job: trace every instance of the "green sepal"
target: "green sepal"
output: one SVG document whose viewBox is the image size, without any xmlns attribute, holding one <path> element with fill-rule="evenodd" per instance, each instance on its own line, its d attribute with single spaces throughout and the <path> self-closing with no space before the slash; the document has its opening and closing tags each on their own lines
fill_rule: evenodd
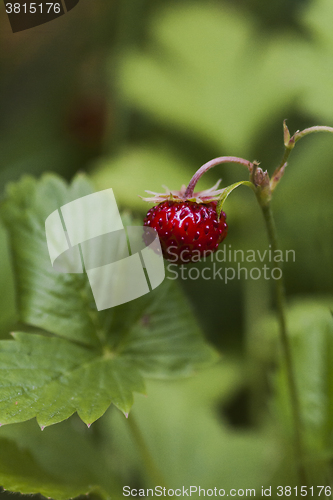
<svg viewBox="0 0 333 500">
<path fill-rule="evenodd" d="M 256 189 L 253 183 L 249 181 L 240 181 L 238 182 L 233 184 L 225 188 L 221 194 L 217 204 L 216 210 L 218 215 L 218 218 L 220 218 L 221 213 L 223 205 L 230 193 L 235 189 L 241 185 L 245 185 L 249 187 L 250 187 L 255 193 Z"/>
</svg>

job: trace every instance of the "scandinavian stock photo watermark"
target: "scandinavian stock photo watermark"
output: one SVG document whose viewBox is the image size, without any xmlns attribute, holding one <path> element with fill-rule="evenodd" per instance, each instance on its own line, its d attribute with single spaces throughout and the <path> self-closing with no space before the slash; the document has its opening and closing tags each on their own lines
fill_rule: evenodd
<svg viewBox="0 0 333 500">
<path fill-rule="evenodd" d="M 146 294 L 158 287 L 163 281 L 165 277 L 165 271 L 159 238 L 155 230 L 138 226 L 124 226 L 120 214 L 112 188 L 97 192 L 81 197 L 63 205 L 49 215 L 45 222 L 46 241 L 52 270 L 60 274 L 77 274 L 86 273 L 98 311 L 105 310 L 129 302 Z"/>
<path fill-rule="evenodd" d="M 171 280 L 181 279 L 184 280 L 221 280 L 227 285 L 229 281 L 238 280 L 257 280 L 261 279 L 270 280 L 277 280 L 281 279 L 283 272 L 281 267 L 284 263 L 295 262 L 296 258 L 295 250 L 291 249 L 283 251 L 281 250 L 272 250 L 271 245 L 263 251 L 251 249 L 244 250 L 240 249 L 233 249 L 231 244 L 227 245 L 225 244 L 215 252 L 207 251 L 202 259 L 198 251 L 197 259 L 194 251 L 190 261 L 193 263 L 201 261 L 201 266 L 188 266 L 189 261 L 185 252 L 180 256 L 182 264 L 175 263 L 179 258 L 178 254 L 172 251 L 177 249 L 170 246 L 169 251 L 170 257 L 166 267 L 168 272 L 166 277 Z M 203 268 L 203 263 L 208 265 Z"/>
</svg>

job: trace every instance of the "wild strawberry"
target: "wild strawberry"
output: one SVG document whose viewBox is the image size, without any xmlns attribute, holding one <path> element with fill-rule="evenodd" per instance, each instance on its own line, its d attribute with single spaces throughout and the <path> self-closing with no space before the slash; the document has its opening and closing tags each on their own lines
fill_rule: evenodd
<svg viewBox="0 0 333 500">
<path fill-rule="evenodd" d="M 220 181 L 210 189 L 199 192 L 194 192 L 194 188 L 202 175 L 215 166 L 225 163 L 236 163 L 245 166 L 252 176 L 258 164 L 236 157 L 226 156 L 213 159 L 201 166 L 192 177 L 187 187 L 183 186 L 180 191 L 171 191 L 166 188 L 166 193 L 157 193 L 146 191 L 154 196 L 142 200 L 159 204 L 149 210 L 144 220 L 144 225 L 155 229 L 159 236 L 164 257 L 174 262 L 185 262 L 196 261 L 208 252 L 215 252 L 220 242 L 226 237 L 228 229 L 225 212 L 220 211 L 224 202 L 232 190 L 244 183 L 255 188 L 253 183 L 242 181 L 222 189 L 217 189 Z"/>
<path fill-rule="evenodd" d="M 190 201 L 175 201 L 169 200 L 159 204 L 148 211 L 146 218 L 144 220 L 144 225 L 155 229 L 159 236 L 164 257 L 172 262 L 181 263 L 186 263 L 192 261 L 197 261 L 209 252 L 215 252 L 220 242 L 226 237 L 228 228 L 226 221 L 226 214 L 222 211 L 219 218 L 216 211 L 217 202 L 215 201 L 208 203 L 198 203 Z"/>
<path fill-rule="evenodd" d="M 166 188 L 166 193 L 161 194 L 149 192 L 155 196 L 143 200 L 160 203 L 149 210 L 144 221 L 144 225 L 155 229 L 159 236 L 164 257 L 169 260 L 176 263 L 197 261 L 207 253 L 216 251 L 220 242 L 226 237 L 228 228 L 226 221 L 226 214 L 222 211 L 218 216 L 217 209 L 217 201 L 224 190 L 217 190 L 219 182 L 210 189 L 196 193 L 190 192 L 190 196 L 186 196 L 185 186 L 179 191 L 171 191 Z"/>
</svg>

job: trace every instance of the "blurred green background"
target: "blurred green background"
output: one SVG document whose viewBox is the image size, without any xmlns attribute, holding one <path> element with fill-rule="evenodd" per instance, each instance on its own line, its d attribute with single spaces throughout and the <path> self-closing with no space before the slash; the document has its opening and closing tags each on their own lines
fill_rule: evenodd
<svg viewBox="0 0 333 500">
<path fill-rule="evenodd" d="M 217 156 L 232 155 L 260 161 L 262 167 L 272 173 L 283 153 L 282 120 L 286 119 L 291 132 L 314 125 L 333 125 L 333 0 L 236 0 L 194 1 L 148 0 L 80 0 L 77 7 L 64 16 L 40 27 L 13 34 L 2 3 L 0 7 L 0 184 L 1 194 L 7 182 L 18 180 L 24 173 L 39 176 L 45 171 L 53 171 L 69 180 L 78 171 L 88 172 L 97 189 L 112 187 L 121 209 L 141 220 L 148 208 L 139 198 L 146 190 L 160 191 L 163 184 L 174 190 L 187 183 L 199 165 Z M 223 420 L 226 443 L 237 433 L 237 444 L 229 447 L 237 451 L 232 463 L 237 464 L 246 449 L 250 457 L 236 470 L 242 485 L 255 473 L 246 466 L 254 455 L 269 456 L 269 445 L 246 441 L 270 416 L 270 379 L 266 370 L 274 360 L 270 347 L 257 339 L 258 321 L 272 310 L 271 281 L 243 280 L 224 283 L 217 280 L 181 281 L 207 338 L 223 353 L 226 364 L 217 380 L 229 380 L 228 388 L 215 392 L 209 403 L 214 409 L 214 418 Z M 290 301 L 304 299 L 326 304 L 332 291 L 333 275 L 332 251 L 333 241 L 333 138 L 329 135 L 314 135 L 300 141 L 292 155 L 285 176 L 275 194 L 273 202 L 281 248 L 295 250 L 296 261 L 286 263 L 284 271 L 287 295 Z M 235 249 L 266 249 L 268 244 L 260 211 L 251 192 L 242 187 L 229 197 L 225 207 L 230 233 L 225 243 Z M 6 337 L 15 319 L 14 294 L 4 229 L 0 227 L 0 334 Z M 221 177 L 224 186 L 247 177 L 241 166 L 219 166 L 204 177 L 198 187 L 208 187 Z M 263 484 L 279 472 L 273 467 L 263 473 L 260 461 L 252 466 Z M 182 386 L 174 386 L 171 397 L 182 400 Z M 281 458 L 286 452 L 275 447 L 271 455 Z M 208 473 L 212 469 L 207 451 L 207 463 L 201 467 Z M 218 476 L 218 466 L 212 477 Z"/>
</svg>

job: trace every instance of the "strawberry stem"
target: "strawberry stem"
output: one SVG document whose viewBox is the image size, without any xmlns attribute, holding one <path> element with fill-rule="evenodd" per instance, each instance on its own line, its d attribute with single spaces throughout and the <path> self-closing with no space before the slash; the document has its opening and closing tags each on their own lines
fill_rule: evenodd
<svg viewBox="0 0 333 500">
<path fill-rule="evenodd" d="M 287 331 L 285 308 L 285 296 L 283 280 L 281 272 L 281 278 L 275 281 L 275 290 L 277 311 L 280 328 L 280 335 L 286 367 L 294 427 L 295 451 L 297 455 L 297 463 L 298 473 L 301 484 L 306 485 L 306 471 L 303 460 L 304 454 L 304 450 L 302 436 L 302 428 L 301 409 L 298 395 L 293 363 L 290 343 Z M 274 172 L 270 182 L 270 192 L 272 193 L 282 177 L 285 169 L 287 165 L 287 161 L 291 152 L 294 148 L 297 141 L 307 135 L 319 132 L 328 132 L 333 133 L 333 128 L 326 126 L 314 126 L 295 133 L 291 137 L 285 120 L 283 123 L 284 133 L 284 140 L 285 150 L 281 162 Z M 270 205 L 270 198 L 261 199 L 258 191 L 257 198 L 262 210 L 264 217 L 269 240 L 273 251 L 278 249 L 276 229 Z"/>
<path fill-rule="evenodd" d="M 314 127 L 307 128 L 300 132 L 299 131 L 294 134 L 295 139 L 295 143 L 300 139 L 303 137 L 312 133 L 323 132 L 328 132 L 333 133 L 333 127 L 325 126 L 312 126 Z"/>
<path fill-rule="evenodd" d="M 281 343 L 285 362 L 289 389 L 294 431 L 294 439 L 295 453 L 297 457 L 297 468 L 300 484 L 307 485 L 306 478 L 306 472 L 303 461 L 304 451 L 302 436 L 302 424 L 301 411 L 292 356 L 292 351 L 287 330 L 285 303 L 285 293 L 282 272 L 280 272 L 281 277 L 275 281 L 275 296 Z M 258 198 L 259 203 L 261 207 L 265 222 L 269 241 L 273 252 L 278 251 L 277 233 L 275 223 L 270 205 L 270 203 L 262 204 Z M 282 270 L 281 264 L 277 262 L 277 266 Z"/>
<path fill-rule="evenodd" d="M 225 157 L 220 157 L 213 159 L 201 166 L 193 176 L 189 183 L 184 195 L 187 200 L 193 197 L 194 189 L 198 181 L 204 173 L 205 173 L 210 169 L 220 164 L 227 163 L 236 163 L 245 166 L 251 173 L 254 167 L 254 164 L 244 159 L 236 157 L 230 156 L 223 156 Z"/>
<path fill-rule="evenodd" d="M 286 125 L 286 119 L 283 123 L 284 131 L 284 139 L 285 149 L 283 157 L 279 165 L 274 172 L 272 176 L 271 185 L 271 191 L 273 191 L 282 177 L 286 166 L 288 158 L 295 145 L 298 140 L 312 133 L 324 132 L 328 132 L 333 133 L 333 127 L 325 126 L 315 126 L 305 129 L 302 131 L 298 131 L 291 137 L 287 126 Z"/>
<path fill-rule="evenodd" d="M 184 194 L 184 198 L 188 199 L 193 197 L 194 189 L 200 177 L 210 169 L 222 163 L 237 163 L 245 166 L 250 171 L 250 182 L 245 182 L 254 189 L 256 195 L 263 214 L 270 244 L 273 252 L 278 250 L 277 236 L 275 224 L 270 205 L 271 196 L 271 192 L 281 178 L 286 165 L 287 159 L 297 140 L 306 135 L 313 132 L 326 131 L 333 132 L 333 128 L 327 127 L 313 127 L 302 132 L 296 132 L 293 137 L 290 137 L 289 131 L 284 121 L 285 152 L 282 161 L 276 170 L 273 175 L 272 181 L 270 181 L 267 173 L 258 168 L 258 162 L 252 162 L 236 157 L 218 157 L 206 163 L 198 169 L 192 178 Z M 285 294 L 283 280 L 281 271 L 281 277 L 275 280 L 275 291 L 276 305 L 279 324 L 280 336 L 284 359 L 286 366 L 287 375 L 294 430 L 294 442 L 297 468 L 300 484 L 306 485 L 306 472 L 303 459 L 304 453 L 302 434 L 302 423 L 301 412 L 293 363 L 291 346 L 287 330 L 285 304 Z M 243 183 L 236 183 L 225 190 L 220 199 L 218 207 L 221 211 L 221 206 L 224 200 L 231 190 Z M 277 264 L 282 271 L 280 264 Z"/>
</svg>

